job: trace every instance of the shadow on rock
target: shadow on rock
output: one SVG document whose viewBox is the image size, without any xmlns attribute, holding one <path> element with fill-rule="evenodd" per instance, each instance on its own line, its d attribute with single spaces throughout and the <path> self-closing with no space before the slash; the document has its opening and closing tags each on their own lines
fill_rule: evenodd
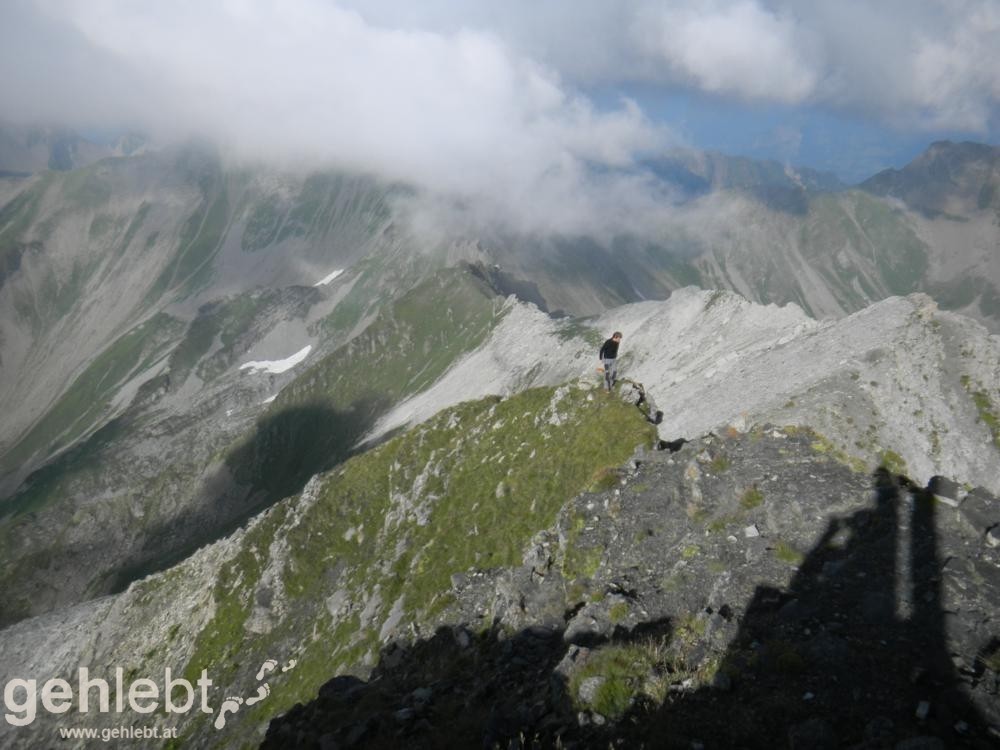
<svg viewBox="0 0 1000 750">
<path fill-rule="evenodd" d="M 438 748 L 550 747 L 568 742 L 590 729 L 580 730 L 568 683 L 597 646 L 612 644 L 623 646 L 648 642 L 651 638 L 670 639 L 670 623 L 664 619 L 629 632 L 620 629 L 613 637 L 589 641 L 589 647 L 567 642 L 562 629 L 534 625 L 508 637 L 495 628 L 476 635 L 461 627 L 440 627 L 432 637 L 404 647 L 393 644 L 386 648 L 367 682 L 351 676 L 337 676 L 320 688 L 318 697 L 307 706 L 298 705 L 271 723 L 262 749 L 291 747 Z"/>
<path fill-rule="evenodd" d="M 323 686 L 317 699 L 273 721 L 263 747 L 566 748 L 841 748 L 891 748 L 898 750 L 998 747 L 1000 640 L 992 629 L 1000 569 L 982 555 L 973 556 L 983 567 L 956 575 L 957 556 L 943 551 L 942 530 L 956 521 L 941 512 L 941 498 L 882 468 L 875 475 L 871 504 L 845 515 L 832 517 L 813 549 L 793 560 L 797 570 L 787 587 L 758 586 L 746 608 L 707 613 L 739 623 L 730 642 L 713 656 L 697 646 L 697 617 L 655 620 L 608 637 L 567 627 L 578 620 L 578 608 L 566 612 L 560 627 L 528 626 L 509 638 L 494 630 L 475 636 L 460 626 L 443 627 L 430 639 L 386 650 L 368 682 L 340 676 Z M 964 542 L 948 532 L 949 549 Z M 620 590 L 615 601 L 631 595 Z"/>
<path fill-rule="evenodd" d="M 260 502 L 265 505 L 301 491 L 312 475 L 331 469 L 351 455 L 356 444 L 388 406 L 387 399 L 372 396 L 356 401 L 345 409 L 335 409 L 323 404 L 289 407 L 259 421 L 253 435 L 232 451 L 225 461 L 236 481 L 251 488 L 250 495 L 263 496 Z"/>
<path fill-rule="evenodd" d="M 937 498 L 929 491 L 912 486 L 906 478 L 893 476 L 883 468 L 875 472 L 875 506 L 831 521 L 817 544 L 805 558 L 787 591 L 759 586 L 719 667 L 714 686 L 668 701 L 638 724 L 623 723 L 606 733 L 605 740 L 626 739 L 631 747 L 810 748 L 987 748 L 1000 746 L 1000 738 L 990 726 L 1000 723 L 995 674 L 983 663 L 965 665 L 947 645 L 962 638 L 942 604 L 943 567 L 936 528 Z M 977 684 L 976 673 L 990 673 L 991 685 Z M 986 661 L 996 649 L 988 644 L 981 651 Z"/>
</svg>

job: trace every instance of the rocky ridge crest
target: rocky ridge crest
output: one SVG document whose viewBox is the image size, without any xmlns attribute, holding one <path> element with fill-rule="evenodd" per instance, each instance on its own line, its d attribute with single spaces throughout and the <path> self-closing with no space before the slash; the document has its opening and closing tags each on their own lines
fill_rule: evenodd
<svg viewBox="0 0 1000 750">
<path fill-rule="evenodd" d="M 605 490 L 582 494 L 563 507 L 554 526 L 535 535 L 521 565 L 452 576 L 454 603 L 441 615 L 435 635 L 389 644 L 367 681 L 339 675 L 320 688 L 318 699 L 272 722 L 264 747 L 446 747 L 856 747 L 993 747 L 1000 739 L 1000 645 L 996 604 L 1000 596 L 1000 501 L 981 488 L 968 492 L 939 479 L 928 490 L 882 468 L 873 477 L 837 460 L 823 437 L 805 428 L 764 426 L 696 439 L 662 451 L 640 451 Z"/>
</svg>

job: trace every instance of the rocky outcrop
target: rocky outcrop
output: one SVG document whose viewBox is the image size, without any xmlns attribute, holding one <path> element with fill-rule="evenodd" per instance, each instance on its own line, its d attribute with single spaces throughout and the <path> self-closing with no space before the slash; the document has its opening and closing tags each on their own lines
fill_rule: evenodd
<svg viewBox="0 0 1000 750">
<path fill-rule="evenodd" d="M 440 616 L 434 637 L 391 643 L 367 680 L 337 676 L 320 689 L 318 699 L 273 722 L 263 747 L 395 747 L 510 746 L 621 747 L 993 747 L 1000 739 L 999 554 L 982 527 L 1000 522 L 1000 500 L 981 490 L 938 495 L 882 468 L 874 477 L 835 460 L 816 432 L 765 427 L 693 440 L 676 451 L 640 452 L 604 491 L 580 495 L 563 508 L 554 527 L 536 534 L 519 567 L 472 571 L 453 578 L 454 603 Z"/>
<path fill-rule="evenodd" d="M 696 436 L 726 426 L 769 422 L 812 426 L 828 438 L 833 448 L 871 470 L 888 458 L 922 484 L 935 475 L 951 476 L 1000 494 L 1000 386 L 1000 339 L 969 319 L 939 310 L 924 294 L 889 299 L 839 321 L 815 321 L 794 306 L 758 306 L 733 293 L 684 288 L 665 301 L 629 304 L 590 321 L 554 321 L 531 307 L 517 305 L 483 345 L 468 355 L 431 387 L 399 405 L 376 425 L 373 435 L 425 419 L 448 405 L 489 393 L 512 393 L 529 384 L 555 384 L 571 377 L 592 376 L 600 343 L 614 329 L 624 332 L 619 369 L 622 376 L 642 382 L 664 413 L 660 431 L 662 440 Z"/>
<path fill-rule="evenodd" d="M 269 718 L 287 712 L 270 730 L 269 746 L 505 746 L 521 738 L 566 746 L 655 746 L 666 736 L 679 747 L 749 747 L 896 744 L 929 737 L 953 747 L 990 747 L 996 716 L 1000 503 L 992 493 L 937 476 L 926 490 L 887 468 L 873 476 L 836 451 L 828 439 L 806 428 L 745 425 L 686 440 L 653 440 L 648 401 L 635 408 L 643 389 L 626 383 L 616 399 L 583 382 L 461 405 L 311 481 L 302 492 L 258 516 L 243 529 L 170 570 L 135 583 L 122 594 L 19 623 L 0 632 L 0 680 L 64 676 L 85 665 L 98 674 L 161 675 L 165 666 L 193 681 L 204 668 L 213 681 L 208 715 L 165 715 L 159 725 L 179 728 L 185 746 L 210 747 L 261 742 Z M 111 728 L 122 716 L 42 713 L 31 727 L 0 726 L 5 746 L 29 748 L 61 727 Z"/>
</svg>

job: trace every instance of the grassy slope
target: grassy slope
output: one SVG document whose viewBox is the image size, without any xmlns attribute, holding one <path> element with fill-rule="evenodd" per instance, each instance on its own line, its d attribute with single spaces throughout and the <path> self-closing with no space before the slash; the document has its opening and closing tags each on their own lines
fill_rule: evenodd
<svg viewBox="0 0 1000 750">
<path fill-rule="evenodd" d="M 38 519 L 49 528 L 49 547 L 36 549 L 30 560 L 8 559 L 3 581 L 30 580 L 40 560 L 59 557 L 65 524 L 73 524 L 73 498 L 105 496 L 103 503 L 143 507 L 147 527 L 198 491 L 204 468 L 222 455 L 236 478 L 253 493 L 240 514 L 228 523 L 241 523 L 249 514 L 299 491 L 312 474 L 329 469 L 351 454 L 356 443 L 386 407 L 434 382 L 460 355 L 478 346 L 501 318 L 498 299 L 467 272 L 448 269 L 385 308 L 379 318 L 355 340 L 305 371 L 259 418 L 254 428 L 233 442 L 230 436 L 204 438 L 157 466 L 154 476 L 129 466 L 133 444 L 147 422 L 140 407 L 132 408 L 32 475 L 27 486 L 5 504 L 0 519 L 0 542 L 9 535 L 23 535 L 17 521 L 51 507 L 52 513 Z M 17 450 L 28 451 L 46 446 L 59 435 L 69 436 L 103 416 L 106 403 L 125 377 L 164 353 L 151 345 L 165 340 L 151 323 L 125 336 L 96 360 Z M 191 324 L 183 341 L 170 355 L 170 385 L 180 385 L 186 373 L 194 371 L 207 380 L 234 362 L 230 345 L 274 305 L 282 293 L 261 291 L 228 299 L 206 310 Z M 218 537 L 232 526 L 204 529 L 199 544 Z M 7 543 L 8 556 L 22 547 Z M 217 339 L 222 347 L 206 356 Z M 153 385 L 162 385 L 166 376 L 160 376 Z M 95 577 L 109 572 L 94 569 Z"/>
<path fill-rule="evenodd" d="M 256 432 L 227 453 L 227 462 L 239 480 L 266 490 L 272 501 L 298 490 L 306 479 L 317 471 L 329 468 L 348 454 L 354 443 L 390 405 L 431 385 L 460 356 L 480 345 L 500 319 L 499 303 L 490 290 L 464 270 L 450 269 L 440 272 L 386 308 L 362 334 L 313 365 L 283 390 L 259 419 Z"/>
<path fill-rule="evenodd" d="M 795 263 L 788 260 L 799 258 L 813 269 L 842 308 L 850 312 L 861 309 L 872 302 L 893 295 L 907 294 L 922 288 L 926 281 L 928 249 L 911 228 L 902 212 L 861 191 L 848 191 L 843 193 L 814 195 L 810 198 L 807 213 L 787 226 L 795 232 L 786 237 L 776 231 L 771 245 L 749 253 L 715 252 L 715 258 L 723 271 L 716 273 L 704 262 L 694 261 L 709 285 L 721 288 L 736 288 L 726 265 L 737 268 L 751 288 L 751 298 L 760 303 L 797 303 L 811 314 L 815 313 Z"/>
<path fill-rule="evenodd" d="M 491 398 L 463 404 L 365 454 L 354 458 L 319 482 L 312 505 L 296 497 L 277 506 L 242 538 L 238 554 L 222 569 L 215 586 L 215 617 L 197 636 L 196 650 L 186 669 L 190 677 L 207 668 L 219 684 L 252 684 L 253 672 L 265 658 L 297 658 L 299 666 L 273 688 L 271 699 L 241 716 L 240 740 L 246 742 L 251 727 L 311 696 L 331 674 L 357 668 L 378 651 L 381 626 L 395 602 L 405 630 L 412 622 L 427 624 L 449 601 L 450 575 L 470 569 L 517 564 L 532 534 L 551 525 L 561 505 L 626 460 L 636 445 L 653 441 L 655 432 L 636 409 L 597 391 L 572 387 L 533 389 L 506 400 Z M 283 617 L 270 633 L 254 634 L 245 628 L 274 548 L 287 544 L 287 559 L 277 579 L 264 584 L 282 600 Z M 338 590 L 348 604 L 343 612 L 333 617 L 324 602 Z M 382 603 L 374 617 L 366 618 L 362 612 L 376 595 Z M 231 747 L 236 738 L 227 730 L 224 742 Z M 193 734 L 207 731 L 203 725 L 188 727 Z"/>
<path fill-rule="evenodd" d="M 180 322 L 161 313 L 121 336 L 99 355 L 74 381 L 64 394 L 3 458 L 2 466 L 6 469 L 13 469 L 39 451 L 51 454 L 62 446 L 72 444 L 75 440 L 103 418 L 116 391 L 131 377 L 153 364 L 176 339 L 182 329 Z M 15 509 L 20 512 L 28 509 L 34 503 L 20 504 Z M 15 508 L 6 504 L 2 511 L 9 512 Z"/>
<path fill-rule="evenodd" d="M 270 194 L 254 195 L 247 211 L 247 220 L 241 240 L 241 249 L 246 252 L 257 252 L 290 238 L 325 235 L 338 227 L 344 220 L 361 222 L 368 234 L 372 234 L 389 219 L 388 195 L 386 189 L 375 182 L 335 173 L 317 173 L 306 178 L 293 201 L 283 200 L 281 196 Z"/>
<path fill-rule="evenodd" d="M 0 288 L 19 268 L 26 253 L 42 254 L 38 287 L 12 285 L 15 307 L 27 327 L 41 337 L 65 316 L 84 314 L 96 281 L 114 286 L 116 270 L 128 258 L 133 258 L 158 235 L 177 234 L 164 267 L 151 276 L 143 308 L 152 311 L 177 294 L 184 295 L 205 282 L 212 271 L 212 262 L 237 214 L 247 207 L 239 201 L 249 177 L 243 173 L 226 174 L 215 156 L 195 148 L 180 151 L 162 164 L 164 182 L 152 184 L 152 190 L 169 190 L 170 179 L 197 189 L 200 197 L 189 215 L 177 214 L 177 227 L 165 226 L 153 233 L 141 231 L 154 206 L 145 200 L 133 214 L 116 212 L 114 199 L 130 186 L 135 162 L 117 158 L 65 173 L 46 173 L 0 209 Z M 7 452 L 0 462 L 0 472 L 10 472 L 33 457 L 43 458 L 103 424 L 106 403 L 130 372 L 147 361 L 151 352 L 164 353 L 175 342 L 181 343 L 171 362 L 171 381 L 181 381 L 194 366 L 202 380 L 211 380 L 232 364 L 227 354 L 234 341 L 280 293 L 262 292 L 219 301 L 220 308 L 196 319 L 185 333 L 182 324 L 161 314 L 127 332 L 99 353 L 29 430 L 20 436 L 7 435 Z M 360 220 L 371 233 L 387 215 L 385 190 L 374 184 L 362 191 L 355 187 L 356 178 L 321 173 L 304 180 L 300 195 L 288 205 L 281 225 L 283 237 L 336 233 L 346 220 L 349 230 Z M 85 245 L 70 271 L 59 275 L 44 262 L 45 242 L 58 225 L 82 214 L 91 216 Z M 200 361 L 218 336 L 224 348 L 208 361 Z M 247 199 L 261 198 L 251 191 Z"/>
</svg>

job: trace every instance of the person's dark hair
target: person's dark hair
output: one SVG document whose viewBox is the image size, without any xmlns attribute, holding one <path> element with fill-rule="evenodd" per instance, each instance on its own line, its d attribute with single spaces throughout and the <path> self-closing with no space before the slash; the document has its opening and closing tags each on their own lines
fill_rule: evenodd
<svg viewBox="0 0 1000 750">
<path fill-rule="evenodd" d="M 622 338 L 622 333 L 618 331 L 616 331 L 612 334 L 612 338 Z"/>
</svg>

